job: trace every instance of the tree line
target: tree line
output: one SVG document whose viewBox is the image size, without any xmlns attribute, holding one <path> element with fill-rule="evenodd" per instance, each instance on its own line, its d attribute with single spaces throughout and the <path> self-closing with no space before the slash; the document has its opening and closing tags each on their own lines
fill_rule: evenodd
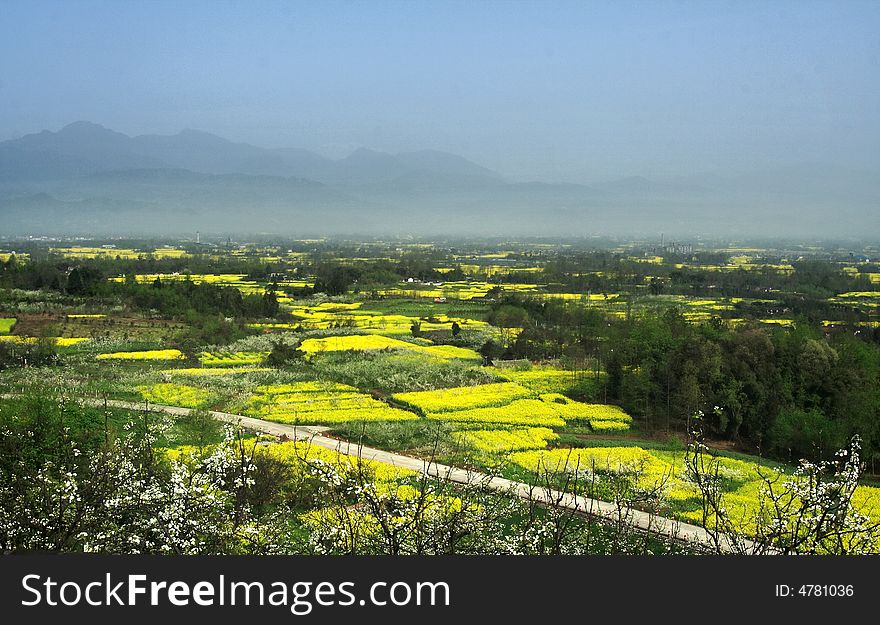
<svg viewBox="0 0 880 625">
<path fill-rule="evenodd" d="M 685 430 L 693 416 L 703 413 L 708 435 L 738 442 L 753 451 L 783 459 L 826 459 L 856 434 L 862 436 L 865 459 L 872 464 L 880 459 L 880 337 L 876 331 L 841 328 L 830 330 L 801 318 L 792 328 L 768 327 L 751 321 L 732 325 L 718 319 L 699 324 L 689 323 L 678 309 L 633 312 L 624 319 L 609 319 L 600 311 L 569 303 L 508 297 L 494 304 L 489 319 L 498 327 L 520 328 L 514 339 L 499 347 L 495 356 L 513 359 L 565 359 L 573 365 L 607 372 L 591 399 L 617 403 L 639 418 L 648 430 Z"/>
</svg>

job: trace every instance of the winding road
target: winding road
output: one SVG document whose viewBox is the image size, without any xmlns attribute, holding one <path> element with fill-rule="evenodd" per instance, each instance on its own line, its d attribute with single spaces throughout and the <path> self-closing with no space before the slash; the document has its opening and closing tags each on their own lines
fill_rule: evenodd
<svg viewBox="0 0 880 625">
<path fill-rule="evenodd" d="M 327 427 L 282 424 L 237 414 L 211 411 L 212 416 L 221 421 L 275 436 L 285 436 L 293 440 L 307 440 L 312 444 L 340 452 L 413 470 L 456 483 L 480 486 L 499 493 L 512 493 L 525 500 L 535 501 L 544 506 L 555 506 L 612 523 L 627 523 L 635 529 L 696 547 L 704 551 L 733 553 L 741 550 L 735 549 L 731 538 L 723 535 L 717 537 L 702 527 L 605 501 L 545 488 L 482 473 L 364 446 L 323 435 Z M 180 416 L 187 416 L 191 410 L 181 407 L 114 400 L 106 400 L 106 406 L 138 411 L 146 410 Z M 756 551 L 757 545 L 748 541 L 739 544 L 748 552 Z M 85 402 L 95 406 L 105 406 L 104 400 L 85 398 Z"/>
</svg>

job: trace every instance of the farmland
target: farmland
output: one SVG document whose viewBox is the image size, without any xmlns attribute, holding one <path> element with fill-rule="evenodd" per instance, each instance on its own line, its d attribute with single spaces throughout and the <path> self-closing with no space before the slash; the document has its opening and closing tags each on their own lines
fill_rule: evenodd
<svg viewBox="0 0 880 625">
<path fill-rule="evenodd" d="M 390 501 L 409 514 L 463 523 L 464 552 L 501 552 L 478 538 L 489 504 L 483 494 L 447 484 L 426 485 L 408 471 L 265 436 L 254 428 L 225 433 L 209 410 L 323 432 L 340 440 L 610 501 L 698 525 L 717 525 L 752 538 L 772 525 L 766 490 L 768 482 L 799 492 L 812 474 L 796 468 L 801 458 L 843 480 L 837 451 L 857 445 L 864 472 L 852 485 L 852 513 L 866 529 L 848 542 L 852 550 L 875 551 L 880 545 L 870 525 L 880 519 L 880 492 L 873 485 L 880 469 L 880 343 L 877 250 L 787 245 L 764 247 L 715 243 L 682 252 L 643 242 L 431 243 L 290 240 L 275 244 L 166 242 L 17 243 L 0 277 L 0 410 L 11 438 L 46 422 L 39 415 L 56 414 L 66 428 L 50 434 L 69 438 L 81 454 L 99 457 L 103 444 L 150 450 L 150 471 L 175 471 L 196 484 L 209 466 L 252 467 L 257 485 L 247 496 L 251 527 L 286 535 L 281 552 L 386 552 L 380 536 L 384 512 L 371 504 Z M 224 534 L 216 552 L 245 551 L 239 527 L 229 526 L 229 511 L 241 505 L 223 481 L 208 481 L 200 496 L 226 502 L 201 516 Z M 726 517 L 709 505 L 692 460 L 699 449 L 705 469 L 719 476 Z M 588 552 L 604 552 L 614 530 L 580 520 L 573 527 L 597 534 Z M 523 511 L 510 502 L 506 513 L 490 522 L 527 533 Z M 633 535 L 622 549 L 665 553 L 677 547 Z M 187 417 L 156 416 L 150 405 L 192 409 Z M 103 401 L 130 401 L 144 410 L 95 409 Z M 91 467 L 65 456 L 72 474 L 86 476 Z M 317 484 L 334 491 L 339 507 L 318 496 Z M 332 529 L 344 523 L 355 529 L 343 537 Z M 122 546 L 104 543 L 88 548 L 126 551 Z M 823 542 L 812 546 L 817 553 L 835 549 Z M 154 535 L 151 550 L 162 551 L 164 543 Z M 564 549 L 586 549 L 575 538 Z M 87 549 L 80 543 L 49 548 Z M 241 449 L 253 449 L 243 465 Z M 271 549 L 258 539 L 252 549 Z"/>
</svg>

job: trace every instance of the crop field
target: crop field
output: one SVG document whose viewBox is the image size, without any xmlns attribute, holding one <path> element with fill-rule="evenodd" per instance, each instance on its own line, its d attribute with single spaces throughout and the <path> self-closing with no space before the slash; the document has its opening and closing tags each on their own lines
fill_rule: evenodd
<svg viewBox="0 0 880 625">
<path fill-rule="evenodd" d="M 592 480 L 600 482 L 610 476 L 635 475 L 637 485 L 646 492 L 655 492 L 674 510 L 677 517 L 688 522 L 702 523 L 701 494 L 696 485 L 689 479 L 684 466 L 684 453 L 680 451 L 667 451 L 629 446 L 589 447 L 577 449 L 564 449 L 516 451 L 507 456 L 512 463 L 527 471 L 536 472 L 546 471 L 553 474 L 579 474 L 585 485 Z M 754 528 L 755 519 L 760 509 L 760 500 L 766 479 L 774 480 L 784 475 L 779 469 L 762 463 L 724 457 L 712 459 L 713 467 L 724 480 L 726 493 L 725 501 L 735 522 L 745 531 Z M 874 519 L 880 520 L 880 489 L 869 486 L 859 486 L 853 496 L 861 502 L 872 502 L 863 509 Z"/>
<path fill-rule="evenodd" d="M 559 393 L 540 393 L 518 384 L 508 382 L 437 390 L 395 394 L 391 398 L 396 402 L 408 407 L 433 420 L 454 423 L 461 427 L 478 427 L 482 424 L 490 424 L 548 426 L 565 426 L 567 422 L 586 421 L 592 429 L 606 431 L 612 429 L 627 431 L 632 418 L 618 407 L 577 402 Z"/>
<path fill-rule="evenodd" d="M 199 359 L 203 367 L 223 367 L 250 366 L 262 364 L 269 352 L 251 351 L 239 351 L 235 352 L 223 351 L 210 352 L 206 351 L 199 354 Z"/>
<path fill-rule="evenodd" d="M 0 262 L 7 263 L 14 259 L 15 259 L 16 263 L 23 263 L 28 261 L 29 255 L 25 253 L 5 252 L 0 252 Z"/>
<path fill-rule="evenodd" d="M 10 343 L 24 345 L 33 345 L 38 344 L 42 339 L 59 347 L 69 347 L 90 341 L 89 337 L 46 337 L 43 339 L 36 337 L 12 335 L 0 335 L 0 342 Z"/>
<path fill-rule="evenodd" d="M 117 312 L 107 313 L 82 313 L 65 310 L 63 309 L 51 312 L 27 312 L 18 315 L 15 333 L 25 336 L 51 336 L 69 338 L 86 337 L 103 342 L 118 342 L 161 343 L 169 340 L 187 326 L 178 321 L 122 315 Z"/>
<path fill-rule="evenodd" d="M 238 367 L 206 366 L 207 367 L 186 368 L 168 369 L 161 372 L 171 376 L 213 377 L 220 376 L 226 376 L 239 374 L 258 373 L 274 371 L 273 369 L 265 367 L 242 366 Z"/>
<path fill-rule="evenodd" d="M 514 428 L 507 430 L 468 430 L 452 433 L 458 443 L 465 447 L 471 447 L 479 451 L 491 454 L 546 448 L 549 443 L 559 437 L 551 428 L 541 427 L 533 428 Z"/>
<path fill-rule="evenodd" d="M 521 385 L 537 393 L 567 393 L 574 392 L 591 378 L 575 372 L 551 367 L 535 367 L 531 369 L 502 371 L 501 375 L 511 381 Z"/>
<path fill-rule="evenodd" d="M 380 335 L 346 335 L 314 339 L 306 339 L 301 346 L 302 351 L 311 355 L 336 351 L 358 351 L 391 350 L 411 351 L 428 355 L 441 359 L 479 360 L 479 355 L 470 349 L 448 345 L 422 345 Z"/>
<path fill-rule="evenodd" d="M 204 407 L 212 396 L 208 391 L 195 387 L 172 383 L 160 383 L 154 385 L 137 387 L 137 389 L 145 400 L 155 404 L 178 406 L 189 408 L 197 408 Z"/>
<path fill-rule="evenodd" d="M 50 248 L 50 252 L 67 259 L 96 259 L 100 258 L 113 259 L 137 259 L 141 258 L 164 259 L 176 259 L 185 258 L 190 255 L 184 250 L 170 247 L 164 247 L 140 250 L 112 247 L 68 247 Z"/>
<path fill-rule="evenodd" d="M 490 327 L 486 322 L 464 318 L 450 317 L 446 315 L 433 315 L 426 318 L 385 314 L 359 310 L 355 307 L 340 307 L 345 305 L 336 305 L 325 308 L 287 307 L 286 309 L 296 321 L 284 323 L 261 323 L 249 324 L 253 329 L 269 331 L 279 330 L 283 331 L 297 329 L 310 330 L 336 328 L 356 328 L 370 332 L 393 335 L 410 334 L 414 323 L 419 324 L 421 332 L 436 331 L 451 331 L 452 324 L 456 322 L 462 330 L 486 330 Z"/>
<path fill-rule="evenodd" d="M 174 349 L 165 349 L 163 350 L 151 350 L 135 351 L 113 352 L 103 353 L 96 356 L 97 360 L 146 361 L 159 361 L 182 360 L 186 358 L 180 350 Z"/>
<path fill-rule="evenodd" d="M 257 388 L 249 401 L 248 413 L 254 416 L 283 423 L 302 424 L 318 424 L 322 425 L 354 421 L 358 422 L 377 421 L 403 421 L 417 419 L 416 415 L 393 407 L 366 394 L 358 392 L 356 388 L 345 385 L 332 383 L 326 384 L 311 382 L 262 386 Z"/>
</svg>

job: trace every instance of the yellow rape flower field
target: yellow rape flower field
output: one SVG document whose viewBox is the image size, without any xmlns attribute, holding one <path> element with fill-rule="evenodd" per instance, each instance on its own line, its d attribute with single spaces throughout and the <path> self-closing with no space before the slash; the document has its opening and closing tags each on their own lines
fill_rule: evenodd
<svg viewBox="0 0 880 625">
<path fill-rule="evenodd" d="M 480 356 L 472 350 L 465 348 L 447 345 L 428 346 L 420 345 L 380 335 L 345 335 L 322 338 L 310 338 L 302 342 L 300 349 L 307 354 L 315 354 L 334 351 L 353 351 L 398 350 L 411 351 L 422 353 L 442 359 L 480 360 Z"/>
<path fill-rule="evenodd" d="M 505 430 L 476 430 L 453 432 L 453 435 L 461 445 L 474 448 L 485 453 L 498 453 L 545 448 L 549 442 L 560 438 L 552 429 L 543 427 L 524 428 Z"/>
<path fill-rule="evenodd" d="M 372 460 L 330 449 L 304 441 L 290 441 L 281 443 L 273 443 L 257 446 L 257 452 L 290 465 L 300 474 L 308 463 L 323 463 L 334 467 L 344 475 L 349 473 L 360 472 L 366 473 L 371 481 L 377 483 L 387 483 L 418 475 L 413 470 L 378 461 Z M 197 456 L 210 451 L 214 445 L 202 449 L 192 444 L 163 449 L 165 457 L 171 460 L 185 459 L 192 456 Z"/>
<path fill-rule="evenodd" d="M 466 427 L 470 424 L 501 424 L 527 426 L 564 427 L 568 421 L 587 421 L 595 431 L 627 431 L 632 418 L 616 406 L 576 402 L 559 393 L 549 393 L 539 394 L 528 388 L 512 382 L 497 383 L 420 392 L 399 393 L 392 396 L 394 401 L 415 410 L 432 420 L 452 422 Z"/>
<path fill-rule="evenodd" d="M 443 412 L 429 412 L 425 414 L 428 419 L 453 423 L 459 427 L 482 426 L 489 424 L 499 424 L 524 426 L 564 427 L 566 423 L 564 419 L 552 404 L 534 399 L 521 399 L 502 406 L 495 406 Z"/>
<path fill-rule="evenodd" d="M 273 458 L 287 462 L 295 466 L 299 463 L 319 461 L 337 467 L 344 472 L 367 471 L 374 482 L 389 482 L 417 475 L 415 471 L 386 463 L 359 457 L 305 442 L 287 442 L 283 443 L 267 445 L 261 448 L 261 452 L 267 454 Z"/>
<path fill-rule="evenodd" d="M 550 367 L 536 367 L 526 370 L 506 370 L 501 374 L 506 378 L 539 393 L 563 393 L 578 383 L 578 379 L 574 372 Z"/>
<path fill-rule="evenodd" d="M 152 350 L 104 353 L 96 356 L 97 360 L 155 360 L 159 361 L 176 360 L 184 360 L 185 356 L 180 350 L 174 349 L 167 349 L 163 350 Z"/>
<path fill-rule="evenodd" d="M 393 407 L 364 393 L 360 393 L 356 388 L 340 384 L 326 384 L 315 382 L 273 385 L 258 387 L 250 398 L 247 411 L 252 416 L 276 422 L 296 424 L 315 424 L 322 425 L 347 422 L 374 421 L 400 421 L 417 420 L 418 416 L 410 412 Z"/>
<path fill-rule="evenodd" d="M 174 383 L 160 383 L 149 386 L 140 386 L 136 388 L 144 399 L 155 404 L 196 408 L 205 406 L 211 397 L 211 392 L 200 388 Z"/>
<path fill-rule="evenodd" d="M 607 475 L 626 475 L 635 480 L 636 486 L 646 491 L 659 490 L 665 500 L 680 519 L 701 524 L 703 515 L 699 489 L 686 477 L 684 452 L 651 450 L 633 446 L 615 447 L 561 448 L 546 450 L 517 451 L 507 457 L 514 464 L 530 472 L 569 473 L 580 473 L 584 481 L 595 480 L 599 485 Z M 778 470 L 734 458 L 718 457 L 711 461 L 717 464 L 719 476 L 727 483 L 724 501 L 733 520 L 745 531 L 753 530 L 755 517 L 758 512 L 763 483 L 762 475 L 779 476 Z M 855 497 L 863 504 L 874 502 L 863 510 L 875 521 L 880 521 L 880 489 L 868 486 L 858 486 Z"/>
<path fill-rule="evenodd" d="M 514 400 L 532 396 L 532 392 L 516 383 L 497 383 L 474 386 L 460 387 L 431 391 L 400 393 L 393 395 L 394 400 L 424 413 L 441 412 L 491 406 L 501 406 L 509 403 Z"/>
<path fill-rule="evenodd" d="M 46 340 L 59 347 L 68 347 L 80 344 L 92 340 L 87 337 L 48 337 Z M 2 341 L 19 344 L 37 344 L 41 339 L 37 337 L 32 337 L 12 335 L 0 335 L 0 341 Z"/>
</svg>

